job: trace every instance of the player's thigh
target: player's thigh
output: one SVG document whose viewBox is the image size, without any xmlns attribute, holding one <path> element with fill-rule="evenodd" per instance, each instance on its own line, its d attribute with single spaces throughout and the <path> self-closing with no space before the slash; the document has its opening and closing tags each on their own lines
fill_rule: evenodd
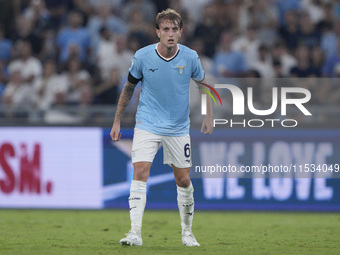
<svg viewBox="0 0 340 255">
<path fill-rule="evenodd" d="M 162 163 L 172 165 L 178 168 L 190 168 L 192 163 L 191 162 L 191 146 L 190 137 L 191 136 L 187 135 L 186 136 L 174 137 L 163 137 L 162 141 L 164 158 Z"/>
<path fill-rule="evenodd" d="M 132 163 L 134 164 L 138 162 L 152 162 L 159 148 L 160 143 L 162 138 L 158 135 L 149 132 L 144 130 L 134 128 L 134 134 L 132 146 Z"/>
</svg>

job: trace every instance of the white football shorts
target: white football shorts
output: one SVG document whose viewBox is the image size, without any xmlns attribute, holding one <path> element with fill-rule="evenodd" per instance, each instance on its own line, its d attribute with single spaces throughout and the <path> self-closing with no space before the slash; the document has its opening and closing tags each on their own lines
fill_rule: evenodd
<svg viewBox="0 0 340 255">
<path fill-rule="evenodd" d="M 192 166 L 191 159 L 191 152 L 190 135 L 176 137 L 157 135 L 141 129 L 135 128 L 134 133 L 132 148 L 132 163 L 145 161 L 148 162 L 152 162 L 161 144 L 163 147 L 163 163 L 166 164 L 173 165 L 179 168 L 188 168 Z"/>
</svg>

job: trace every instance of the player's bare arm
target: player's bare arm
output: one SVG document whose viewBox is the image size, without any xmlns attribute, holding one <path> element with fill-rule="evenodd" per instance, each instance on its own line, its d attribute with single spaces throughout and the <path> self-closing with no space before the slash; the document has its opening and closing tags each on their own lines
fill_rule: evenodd
<svg viewBox="0 0 340 255">
<path fill-rule="evenodd" d="M 123 89 L 118 101 L 117 108 L 112 128 L 110 134 L 111 137 L 113 141 L 119 141 L 121 137 L 120 128 L 120 121 L 122 116 L 131 99 L 137 84 L 133 84 L 128 81 L 127 81 L 123 88 Z"/>
<path fill-rule="evenodd" d="M 202 133 L 209 135 L 213 132 L 213 114 L 212 101 L 210 97 L 208 95 L 206 104 L 207 103 L 206 107 L 207 111 L 206 115 L 202 123 L 201 130 Z M 204 83 L 204 80 L 200 81 L 202 82 L 196 82 L 197 86 L 201 87 L 200 88 L 204 86 L 200 83 Z M 202 90 L 200 90 L 201 95 L 203 92 L 204 94 L 207 93 Z M 206 87 L 205 89 L 207 89 Z"/>
</svg>

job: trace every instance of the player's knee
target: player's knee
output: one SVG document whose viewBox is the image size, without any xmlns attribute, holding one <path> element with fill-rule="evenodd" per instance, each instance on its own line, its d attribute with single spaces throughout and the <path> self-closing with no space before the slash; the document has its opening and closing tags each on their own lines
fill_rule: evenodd
<svg viewBox="0 0 340 255">
<path fill-rule="evenodd" d="M 177 178 L 177 185 L 180 187 L 186 188 L 189 187 L 190 183 L 190 177 L 188 176 L 181 176 Z"/>
<path fill-rule="evenodd" d="M 135 166 L 134 170 L 134 174 L 133 179 L 135 180 L 144 181 L 146 182 L 148 178 L 148 167 L 143 165 L 138 165 L 136 166 Z"/>
</svg>

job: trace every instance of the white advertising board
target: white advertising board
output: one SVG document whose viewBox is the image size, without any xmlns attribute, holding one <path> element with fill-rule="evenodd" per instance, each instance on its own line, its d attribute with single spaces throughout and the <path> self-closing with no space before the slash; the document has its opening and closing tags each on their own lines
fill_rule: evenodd
<svg viewBox="0 0 340 255">
<path fill-rule="evenodd" d="M 72 208 L 93 209 L 102 208 L 102 130 L 99 128 L 47 128 L 49 127 L 27 128 L 5 127 L 0 129 L 0 208 Z"/>
</svg>

